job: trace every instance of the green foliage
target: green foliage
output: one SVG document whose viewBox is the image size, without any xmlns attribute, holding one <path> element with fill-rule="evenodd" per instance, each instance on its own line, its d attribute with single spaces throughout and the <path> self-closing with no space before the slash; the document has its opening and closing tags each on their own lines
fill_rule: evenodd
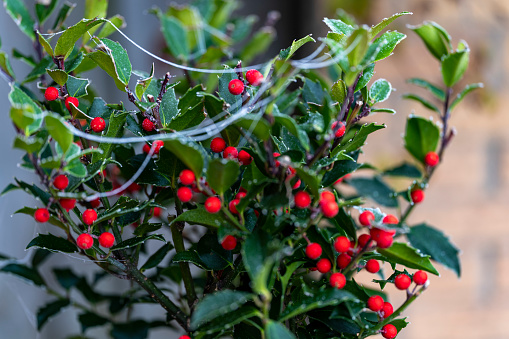
<svg viewBox="0 0 509 339">
<path fill-rule="evenodd" d="M 404 140 L 405 140 L 405 146 L 409 153 L 419 161 L 424 162 L 424 158 L 427 153 L 436 151 L 438 143 L 440 139 L 440 132 L 436 124 L 429 120 L 421 117 L 414 116 L 409 118 L 407 122 Z"/>
<path fill-rule="evenodd" d="M 173 70 L 160 80 L 152 63 L 133 70 L 127 51 L 120 43 L 106 38 L 126 23 L 119 14 L 106 21 L 108 0 L 86 0 L 84 18 L 73 25 L 66 20 L 75 6 L 53 0 L 47 4 L 37 3 L 33 12 L 19 0 L 3 0 L 6 10 L 37 49 L 33 56 L 14 50 L 12 55 L 32 68 L 24 79 L 15 77 L 8 53 L 0 51 L 0 70 L 10 83 L 10 117 L 17 131 L 12 147 L 24 152 L 20 166 L 38 174 L 34 185 L 17 179 L 2 191 L 2 195 L 15 190 L 25 191 L 50 213 L 48 234 L 38 234 L 26 247 L 34 253 L 32 260 L 22 263 L 1 255 L 2 272 L 12 274 L 51 292 L 54 298 L 37 312 L 38 329 L 68 306 L 75 306 L 75 291 L 81 295 L 79 320 L 82 333 L 97 327 L 107 327 L 111 338 L 146 338 L 154 327 L 180 327 L 194 338 L 364 338 L 376 334 L 386 322 L 394 324 L 400 332 L 407 326 L 406 318 L 379 319 L 365 308 L 369 295 L 383 293 L 357 284 L 354 279 L 370 258 L 390 263 L 377 281 L 382 289 L 399 274 L 422 270 L 438 275 L 432 261 L 460 273 L 459 251 L 441 231 L 425 224 L 409 226 L 406 219 L 415 207 L 407 196 L 413 187 L 426 188 L 436 168 L 424 167 L 424 156 L 432 150 L 442 154 L 450 140 L 448 122 L 452 110 L 466 95 L 483 84 L 471 84 L 456 93 L 456 85 L 468 69 L 469 47 L 462 40 L 454 52 L 447 31 L 431 21 L 412 28 L 441 65 L 443 85 L 435 85 L 424 79 L 412 79 L 408 82 L 428 91 L 432 99 L 413 94 L 404 95 L 436 113 L 442 124 L 413 115 L 408 118 L 404 138 L 405 147 L 417 162 L 396 160 L 380 170 L 361 154 L 369 136 L 386 126 L 362 120 L 374 112 L 396 113 L 393 108 L 380 108 L 377 103 L 386 102 L 393 90 L 389 80 L 373 78 L 379 61 L 391 56 L 407 35 L 387 28 L 395 20 L 410 12 L 400 12 L 371 27 L 357 24 L 344 13 L 323 21 L 330 31 L 324 39 L 326 46 L 322 56 L 331 62 L 329 73 L 313 70 L 316 61 L 291 62 L 300 47 L 315 40 L 308 34 L 271 58 L 262 55 L 276 38 L 273 17 L 254 32 L 256 17 L 235 17 L 236 0 L 195 0 L 191 4 L 151 10 L 159 21 L 170 60 L 194 67 L 182 74 Z M 43 280 L 42 264 L 54 251 L 84 256 L 103 270 L 90 279 L 83 275 L 81 265 L 53 269 L 54 279 Z M 394 231 L 394 242 L 387 247 L 378 239 L 361 247 L 356 214 L 370 210 L 375 216 L 371 232 Z M 97 96 L 90 71 L 97 66 L 110 77 L 124 99 L 114 103 Z M 239 70 L 258 60 L 270 60 L 257 67 L 264 79 L 258 87 L 245 82 L 245 92 L 233 96 L 227 87 L 232 79 L 244 80 L 246 73 Z M 160 318 L 119 322 L 118 315 L 143 303 L 161 304 Z M 213 138 L 222 137 L 227 145 L 246 152 L 253 158 L 251 164 L 228 158 L 210 146 Z M 309 242 L 321 245 L 321 259 L 331 260 L 332 270 L 321 275 L 309 274 L 318 262 L 307 257 L 306 250 Z M 339 235 L 352 241 L 352 262 L 340 269 L 334 243 Z M 61 97 L 49 102 L 41 96 L 47 86 L 57 86 L 60 95 L 80 98 L 79 107 L 67 110 Z M 130 280 L 129 289 L 103 293 L 100 282 L 106 276 Z M 48 38 L 47 31 L 34 32 L 34 23 L 46 21 L 55 16 L 52 31 L 63 30 L 62 34 Z M 81 233 L 90 233 L 95 244 L 84 250 L 75 241 Z M 92 118 L 103 117 L 107 129 L 90 135 Z M 347 285 L 334 289 L 329 280 L 332 273 L 343 273 Z M 60 192 L 52 183 L 60 173 L 68 176 L 69 186 Z M 409 189 L 399 192 L 392 186 L 391 176 L 407 180 Z M 91 225 L 84 224 L 83 211 L 92 207 L 99 215 Z M 402 311 L 428 287 L 409 289 L 409 299 L 398 311 Z M 114 235 L 114 245 L 108 248 L 97 240 L 106 230 Z M 294 201 L 298 192 L 308 192 L 311 202 L 304 208 Z M 209 196 L 218 196 L 221 202 L 217 213 L 204 203 Z M 391 208 L 397 210 L 398 224 L 383 223 Z M 37 209 L 31 203 L 15 212 L 33 217 Z M 186 168 L 195 174 L 191 183 L 179 174 Z M 65 198 L 77 199 L 74 209 L 65 208 Z M 163 146 L 148 157 L 146 146 Z M 190 199 L 182 195 L 186 185 L 193 192 Z M 142 123 L 146 118 L 154 123 L 154 129 Z M 346 130 L 336 135 L 338 121 Z M 133 184 L 114 196 L 127 181 Z"/>
</svg>

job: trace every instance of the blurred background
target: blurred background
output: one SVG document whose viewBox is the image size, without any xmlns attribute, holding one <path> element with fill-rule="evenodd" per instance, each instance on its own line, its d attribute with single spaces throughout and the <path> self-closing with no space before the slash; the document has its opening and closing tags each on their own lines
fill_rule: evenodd
<svg viewBox="0 0 509 339">
<path fill-rule="evenodd" d="M 397 337 L 403 339 L 433 339 L 508 338 L 508 331 L 504 321 L 509 315 L 509 255 L 507 218 L 509 170 L 503 170 L 508 164 L 509 135 L 506 125 L 509 119 L 505 111 L 503 97 L 508 95 L 507 70 L 509 4 L 508 0 L 355 0 L 259 0 L 244 2 L 238 14 L 258 14 L 260 26 L 269 12 L 276 9 L 282 15 L 276 26 L 278 37 L 267 55 L 267 59 L 291 44 L 292 40 L 312 33 L 315 38 L 326 35 L 327 30 L 322 17 L 334 17 L 337 8 L 342 8 L 356 17 L 360 23 L 374 24 L 396 12 L 411 11 L 414 15 L 401 17 L 390 27 L 408 35 L 407 39 L 396 48 L 395 55 L 377 65 L 375 78 L 387 78 L 396 89 L 387 105 L 397 110 L 397 115 L 373 115 L 369 120 L 386 123 L 388 128 L 371 135 L 363 157 L 381 168 L 388 168 L 407 155 L 403 147 L 402 136 L 406 118 L 411 112 L 428 117 L 432 114 L 414 102 L 403 101 L 400 95 L 417 89 L 405 84 L 405 79 L 419 76 L 439 84 L 441 79 L 438 62 L 428 54 L 418 37 L 406 27 L 406 23 L 416 25 L 425 20 L 436 21 L 452 34 L 454 46 L 460 39 L 466 39 L 472 51 L 469 70 L 459 87 L 472 82 L 484 82 L 485 88 L 474 93 L 458 106 L 451 121 L 458 131 L 445 155 L 443 164 L 432 179 L 425 201 L 411 214 L 410 224 L 425 222 L 443 230 L 461 250 L 462 275 L 459 280 L 453 272 L 439 266 L 442 277 L 431 276 L 431 286 L 406 313 L 411 324 Z M 75 312 L 70 310 L 59 315 L 38 334 L 35 320 L 37 309 L 48 300 L 46 293 L 11 276 L 0 274 L 0 338 L 62 338 L 80 331 Z M 22 205 L 35 206 L 36 202 L 21 192 L 14 192 L 0 199 L 0 252 L 15 258 L 29 260 L 31 252 L 23 250 L 34 234 L 48 231 L 24 215 L 11 216 Z M 120 13 L 127 21 L 126 34 L 147 49 L 158 54 L 164 44 L 157 19 L 144 11 L 153 6 L 166 7 L 171 2 L 161 1 L 110 0 L 109 15 Z M 7 114 L 9 85 L 0 80 L 0 107 L 4 107 L 0 120 L 0 140 L 4 146 L 0 163 L 0 188 L 6 187 L 15 175 L 29 182 L 35 181 L 29 173 L 17 167 L 21 153 L 11 149 L 14 132 Z M 0 12 L 0 34 L 3 50 L 9 52 L 14 48 L 30 54 L 32 47 L 3 8 Z M 134 69 L 148 69 L 153 60 L 117 35 L 112 36 L 128 50 Z M 73 257 L 54 256 L 42 267 L 79 265 L 91 271 L 93 265 Z M 106 93 L 110 82 L 100 82 L 103 73 L 90 74 L 99 93 Z M 81 19 L 84 1 L 73 1 L 78 5 L 67 22 L 71 24 Z M 150 338 L 178 338 L 177 334 L 162 330 L 153 332 Z M 125 283 L 112 278 L 102 280 L 103 287 L 114 289 Z M 394 304 L 404 296 L 390 285 L 387 289 Z M 16 74 L 26 74 L 29 70 L 14 60 L 13 67 Z M 156 63 L 156 71 L 160 75 L 171 69 Z M 150 318 L 151 310 L 142 308 L 137 315 Z M 104 334 L 92 330 L 86 333 L 92 338 L 101 338 Z M 312 51 L 312 47 L 295 57 L 304 57 Z M 109 99 L 127 101 L 124 97 L 114 98 L 105 94 Z"/>
</svg>

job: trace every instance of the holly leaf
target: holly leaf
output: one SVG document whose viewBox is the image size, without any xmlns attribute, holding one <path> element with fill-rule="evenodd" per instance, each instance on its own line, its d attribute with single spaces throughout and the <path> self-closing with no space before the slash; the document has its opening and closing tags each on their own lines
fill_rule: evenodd
<svg viewBox="0 0 509 339">
<path fill-rule="evenodd" d="M 191 318 L 191 328 L 195 330 L 201 326 L 213 320 L 239 308 L 240 306 L 253 299 L 255 295 L 251 293 L 229 290 L 225 290 L 206 295 L 200 302 L 199 302 L 194 311 Z"/>
<path fill-rule="evenodd" d="M 240 168 L 239 163 L 235 161 L 229 160 L 219 159 L 217 158 L 209 162 L 207 173 L 207 181 L 210 187 L 217 193 L 222 196 L 237 180 L 240 173 Z"/>
<path fill-rule="evenodd" d="M 430 261 L 430 256 L 421 253 L 416 249 L 404 243 L 394 242 L 390 248 L 384 249 L 378 249 L 378 252 L 387 258 L 391 263 L 400 264 L 410 268 L 427 271 L 438 276 L 439 272 L 434 268 Z"/>
<path fill-rule="evenodd" d="M 56 315 L 64 308 L 70 305 L 70 300 L 66 299 L 59 299 L 40 308 L 37 312 L 37 329 L 39 332 L 46 322 L 52 317 Z"/>
<path fill-rule="evenodd" d="M 419 162 L 423 163 L 425 156 L 428 152 L 435 151 L 438 145 L 440 138 L 440 132 L 438 126 L 430 120 L 421 117 L 413 116 L 408 118 L 406 128 L 404 140 L 405 140 L 405 147 L 413 157 L 414 156 Z"/>
<path fill-rule="evenodd" d="M 73 253 L 78 250 L 76 246 L 67 240 L 63 238 L 55 236 L 51 234 L 39 234 L 36 238 L 32 239 L 28 245 L 27 244 L 26 250 L 32 247 L 36 247 L 48 250 L 54 252 Z"/>
<path fill-rule="evenodd" d="M 68 79 L 66 85 L 68 93 L 70 96 L 78 98 L 81 97 L 88 95 L 87 88 L 91 82 L 87 79 L 83 79 L 74 77 L 70 75 L 69 74 Z"/>
<path fill-rule="evenodd" d="M 440 26 L 434 22 L 426 22 L 421 25 L 417 26 L 407 26 L 412 30 L 421 38 L 424 43 L 431 54 L 440 60 L 449 53 L 450 37 L 444 29 Z"/>
<path fill-rule="evenodd" d="M 186 211 L 173 220 L 170 225 L 177 222 L 186 222 L 191 225 L 200 225 L 208 227 L 217 228 L 226 223 L 226 219 L 219 214 L 213 214 L 208 212 L 200 205 L 198 208 L 189 210 Z"/>
<path fill-rule="evenodd" d="M 44 286 L 45 282 L 39 273 L 34 269 L 21 264 L 12 263 L 4 266 L 0 269 L 0 271 L 13 274 L 34 284 L 38 286 Z"/>
<path fill-rule="evenodd" d="M 28 36 L 31 40 L 35 39 L 34 29 L 35 23 L 23 1 L 19 0 L 4 0 L 3 2 L 7 13 L 8 13 L 24 34 Z"/>
<path fill-rule="evenodd" d="M 137 97 L 140 102 L 143 98 L 143 95 L 152 81 L 154 73 L 154 64 L 153 62 L 151 69 L 150 74 L 147 76 L 141 79 L 137 80 L 137 83 L 135 89 L 135 93 Z"/>
<path fill-rule="evenodd" d="M 369 97 L 374 105 L 376 103 L 382 102 L 388 99 L 392 91 L 392 87 L 391 85 L 387 80 L 383 79 L 377 79 L 371 86 L 369 92 Z"/>
<path fill-rule="evenodd" d="M 395 20 L 400 17 L 404 15 L 411 15 L 414 13 L 410 12 L 404 11 L 403 12 L 397 13 L 388 18 L 384 18 L 381 22 L 376 25 L 375 25 L 370 29 L 370 33 L 371 37 L 374 37 Z"/>
<path fill-rule="evenodd" d="M 62 86 L 67 82 L 69 77 L 67 73 L 65 71 L 58 69 L 47 69 L 46 71 L 50 76 L 58 85 Z"/>
<path fill-rule="evenodd" d="M 398 201 L 396 197 L 396 194 L 380 177 L 376 176 L 372 178 L 357 178 L 349 179 L 349 184 L 356 189 L 359 195 L 365 196 L 370 198 L 383 206 L 390 207 L 398 207 Z"/>
<path fill-rule="evenodd" d="M 284 321 L 294 317 L 300 314 L 305 313 L 318 308 L 337 305 L 346 301 L 352 301 L 356 302 L 359 301 L 354 295 L 349 292 L 333 288 L 326 288 L 308 295 L 305 293 L 297 299 L 291 300 L 281 315 L 279 321 Z"/>
<path fill-rule="evenodd" d="M 114 246 L 109 250 L 113 251 L 128 248 L 135 247 L 141 244 L 150 239 L 152 239 L 159 240 L 164 242 L 165 240 L 163 236 L 162 235 L 154 234 L 150 234 L 144 236 L 131 238 L 124 241 Z"/>
<path fill-rule="evenodd" d="M 64 31 L 58 40 L 55 47 L 54 51 L 55 57 L 61 56 L 65 58 L 70 54 L 76 43 L 88 30 L 97 25 L 106 21 L 103 19 L 99 19 L 96 18 L 92 19 L 83 19 L 78 23 L 70 27 Z"/>
<path fill-rule="evenodd" d="M 178 158 L 190 169 L 192 170 L 197 178 L 201 177 L 203 169 L 206 164 L 207 156 L 204 149 L 199 145 L 189 139 L 181 137 L 178 139 L 170 139 L 164 141 L 164 147 L 174 154 Z"/>
<path fill-rule="evenodd" d="M 165 128 L 169 126 L 173 119 L 174 119 L 178 116 L 180 111 L 178 107 L 178 101 L 176 97 L 175 91 L 172 87 L 163 95 L 160 107 L 160 117 L 162 125 Z"/>
<path fill-rule="evenodd" d="M 287 60 L 292 57 L 293 54 L 301 47 L 308 42 L 317 42 L 310 36 L 312 35 L 307 35 L 307 36 L 298 40 L 293 41 L 291 46 L 286 49 L 281 50 L 279 54 L 279 57 L 283 60 Z"/>
<path fill-rule="evenodd" d="M 66 121 L 62 118 L 54 114 L 48 114 L 45 118 L 46 127 L 48 131 L 55 141 L 57 141 L 64 154 L 69 150 L 73 141 L 73 136 L 72 132 L 68 129 Z"/>
<path fill-rule="evenodd" d="M 266 336 L 266 339 L 296 339 L 295 335 L 287 329 L 284 325 L 279 322 L 273 321 L 274 320 L 269 320 L 266 326 L 265 332 Z"/>
<path fill-rule="evenodd" d="M 441 231 L 428 225 L 423 223 L 410 228 L 410 232 L 406 235 L 412 246 L 419 250 L 423 254 L 429 255 L 431 259 L 451 269 L 460 277 L 461 273 L 461 268 L 460 261 L 458 257 L 459 251 L 455 245 L 451 243 L 450 239 Z"/>
</svg>

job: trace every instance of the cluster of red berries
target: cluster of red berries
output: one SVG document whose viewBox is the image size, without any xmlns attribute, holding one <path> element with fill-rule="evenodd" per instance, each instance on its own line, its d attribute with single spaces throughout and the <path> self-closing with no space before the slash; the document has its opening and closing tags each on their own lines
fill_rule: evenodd
<svg viewBox="0 0 509 339">
<path fill-rule="evenodd" d="M 410 286 L 413 279 L 413 282 L 417 285 L 423 285 L 427 282 L 428 278 L 427 273 L 421 270 L 420 270 L 415 273 L 414 272 L 413 278 L 411 278 L 406 274 L 403 273 L 396 276 L 394 280 L 394 283 L 397 289 L 403 290 L 407 290 Z"/>
<path fill-rule="evenodd" d="M 322 254 L 322 247 L 317 243 L 309 243 L 305 251 L 307 257 L 313 260 L 318 259 Z M 331 286 L 336 288 L 341 289 L 346 285 L 346 278 L 341 272 L 337 272 L 330 275 L 329 281 Z M 326 258 L 321 258 L 317 263 L 316 268 L 319 272 L 324 274 L 329 272 L 332 267 L 330 260 Z M 339 263 L 339 256 L 338 261 Z"/>
<path fill-rule="evenodd" d="M 78 247 L 84 250 L 88 250 L 89 249 L 93 246 L 94 240 L 92 236 L 90 234 L 86 233 L 82 233 L 77 237 L 76 242 Z M 99 243 L 101 247 L 107 248 L 111 248 L 113 245 L 115 241 L 114 235 L 112 233 L 108 232 L 103 232 L 98 238 Z"/>
<path fill-rule="evenodd" d="M 335 195 L 330 191 L 326 190 L 321 192 L 320 197 L 319 203 L 320 209 L 323 215 L 328 218 L 332 218 L 336 216 L 339 211 L 339 207 L 336 201 Z M 311 204 L 311 198 L 308 192 L 302 191 L 298 191 L 294 196 L 294 203 L 296 207 L 301 209 L 308 208 Z M 300 181 L 299 184 L 300 187 Z"/>
<path fill-rule="evenodd" d="M 57 88 L 51 86 L 47 88 L 46 89 L 44 95 L 45 99 L 48 101 L 53 101 L 59 98 L 59 92 Z M 79 101 L 77 98 L 69 96 L 65 100 L 65 105 L 68 110 L 71 111 L 70 103 L 71 105 L 71 103 L 76 107 L 80 106 L 79 105 Z"/>
<path fill-rule="evenodd" d="M 193 197 L 193 193 L 190 187 L 187 187 L 191 185 L 195 182 L 195 173 L 188 169 L 184 169 L 179 175 L 179 179 L 181 184 L 186 186 L 184 186 L 180 187 L 177 191 L 177 198 L 181 201 L 185 203 L 190 201 Z"/>
<path fill-rule="evenodd" d="M 359 236 L 359 241 L 362 236 L 366 239 L 364 244 L 369 246 L 371 240 L 375 241 L 378 247 L 384 249 L 388 248 L 392 245 L 394 236 L 396 232 L 395 230 L 386 230 L 376 227 L 372 227 L 371 223 L 376 219 L 374 215 L 371 211 L 367 210 L 361 213 L 359 217 L 359 223 L 363 226 L 370 227 L 370 234 Z M 398 224 L 399 222 L 398 218 L 394 215 L 388 214 L 383 218 L 382 223 L 385 224 Z"/>
<path fill-rule="evenodd" d="M 212 138 L 210 146 L 211 150 L 215 153 L 219 153 L 223 152 L 223 158 L 228 159 L 237 159 L 242 165 L 246 166 L 251 163 L 253 159 L 251 155 L 247 152 L 243 150 L 237 151 L 236 147 L 228 146 L 227 147 L 226 142 L 222 137 L 217 137 L 213 139 Z"/>
<path fill-rule="evenodd" d="M 344 123 L 342 122 L 334 121 L 331 127 L 333 131 L 336 128 L 338 128 L 335 133 L 335 137 L 338 138 L 342 137 L 345 133 L 346 131 L 346 127 Z M 337 127 L 338 125 L 339 122 L 339 127 Z"/>
<path fill-rule="evenodd" d="M 251 69 L 246 72 L 246 79 L 249 84 L 254 86 L 258 86 L 262 83 L 263 79 L 263 75 L 257 70 Z M 239 95 L 244 92 L 245 86 L 244 82 L 242 80 L 238 79 L 234 79 L 229 82 L 228 87 L 229 92 L 233 95 Z"/>
<path fill-rule="evenodd" d="M 392 304 L 384 301 L 382 297 L 378 295 L 370 296 L 367 301 L 367 305 L 370 310 L 377 313 L 382 320 L 388 317 L 393 314 L 394 310 Z M 391 324 L 387 324 L 382 327 L 381 333 L 384 338 L 388 339 L 392 339 L 396 337 L 398 332 L 396 327 Z"/>
<path fill-rule="evenodd" d="M 153 154 L 159 154 L 160 149 L 164 146 L 164 142 L 161 140 L 155 140 L 153 143 L 154 150 Z M 144 144 L 142 149 L 144 153 L 148 154 L 150 152 L 151 146 L 148 144 Z"/>
</svg>

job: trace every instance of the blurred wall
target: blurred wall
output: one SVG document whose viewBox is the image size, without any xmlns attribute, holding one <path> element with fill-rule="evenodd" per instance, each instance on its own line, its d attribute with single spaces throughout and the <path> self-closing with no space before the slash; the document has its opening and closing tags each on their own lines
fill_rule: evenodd
<svg viewBox="0 0 509 339">
<path fill-rule="evenodd" d="M 403 82 L 409 77 L 423 77 L 440 84 L 438 64 L 426 51 L 415 34 L 405 28 L 405 24 L 417 24 L 425 20 L 435 20 L 450 32 L 455 43 L 461 38 L 467 40 L 472 50 L 471 66 L 463 83 L 483 81 L 487 87 L 463 102 L 455 112 L 451 122 L 459 131 L 446 154 L 444 164 L 436 173 L 427 192 L 426 199 L 410 218 L 411 223 L 426 222 L 444 230 L 462 250 L 463 275 L 459 281 L 450 270 L 442 269 L 442 278 L 431 277 L 431 287 L 406 313 L 411 324 L 398 338 L 466 339 L 483 337 L 507 338 L 507 331 L 502 320 L 509 315 L 509 275 L 502 273 L 509 271 L 509 250 L 505 240 L 508 235 L 505 209 L 509 202 L 507 161 L 509 137 L 505 127 L 508 119 L 504 113 L 503 96 L 507 94 L 507 38 L 509 3 L 505 0 L 406 0 L 341 0 L 287 0 L 246 2 L 241 12 L 258 14 L 262 23 L 267 12 L 276 8 L 283 14 L 277 26 L 278 38 L 270 51 L 271 55 L 288 46 L 292 40 L 313 32 L 314 37 L 323 36 L 327 28 L 320 22 L 324 16 L 333 17 L 336 8 L 341 7 L 356 15 L 360 21 L 371 25 L 392 14 L 403 10 L 412 11 L 414 15 L 401 18 L 391 27 L 407 34 L 409 38 L 397 47 L 395 55 L 377 66 L 375 78 L 387 78 L 396 89 L 388 103 L 399 111 L 396 116 L 376 115 L 369 120 L 386 123 L 388 128 L 376 133 L 365 148 L 365 158 L 383 168 L 406 156 L 401 137 L 407 115 L 414 110 L 416 114 L 427 116 L 432 115 L 416 103 L 401 101 L 400 96 L 411 89 Z M 37 334 L 35 323 L 36 310 L 49 299 L 40 289 L 25 284 L 13 277 L 0 274 L 0 299 L 4 307 L 0 308 L 0 338 L 61 338 L 80 331 L 75 312 L 64 312 Z M 28 258 L 24 248 L 36 232 L 45 232 L 29 218 L 21 215 L 10 215 L 22 205 L 36 206 L 37 202 L 21 192 L 14 192 L 0 200 L 0 251 L 16 258 Z M 170 1 L 110 0 L 110 14 L 119 13 L 126 17 L 128 25 L 124 31 L 133 39 L 151 51 L 159 52 L 162 41 L 157 20 L 142 11 L 154 5 L 165 7 Z M 10 148 L 14 133 L 6 109 L 0 117 L 0 138 L 4 145 L 0 165 L 0 188 L 5 187 L 15 174 L 29 182 L 38 182 L 29 173 L 15 167 L 21 153 Z M 4 10 L 0 10 L 0 34 L 5 52 L 14 47 L 29 53 L 31 47 Z M 125 42 L 117 34 L 116 38 L 127 48 L 135 69 L 145 69 L 152 63 L 151 59 Z M 56 256 L 43 267 L 84 264 L 75 258 Z M 8 85 L 0 80 L 0 107 L 8 107 Z M 107 94 L 108 78 L 102 83 L 99 72 L 91 75 L 99 92 Z M 155 331 L 151 338 L 175 338 L 179 337 L 166 331 Z M 68 23 L 79 21 L 82 11 L 82 0 L 78 5 Z M 16 73 L 23 74 L 28 70 L 16 60 L 13 64 Z M 401 300 L 402 294 L 388 286 L 393 301 Z M 116 287 L 119 282 L 112 278 L 106 283 Z M 105 335 L 91 331 L 89 336 L 99 338 Z M 167 70 L 156 64 L 156 69 L 163 73 Z M 92 264 L 85 264 L 86 269 L 91 270 Z M 306 56 L 307 50 L 296 57 Z"/>
</svg>

